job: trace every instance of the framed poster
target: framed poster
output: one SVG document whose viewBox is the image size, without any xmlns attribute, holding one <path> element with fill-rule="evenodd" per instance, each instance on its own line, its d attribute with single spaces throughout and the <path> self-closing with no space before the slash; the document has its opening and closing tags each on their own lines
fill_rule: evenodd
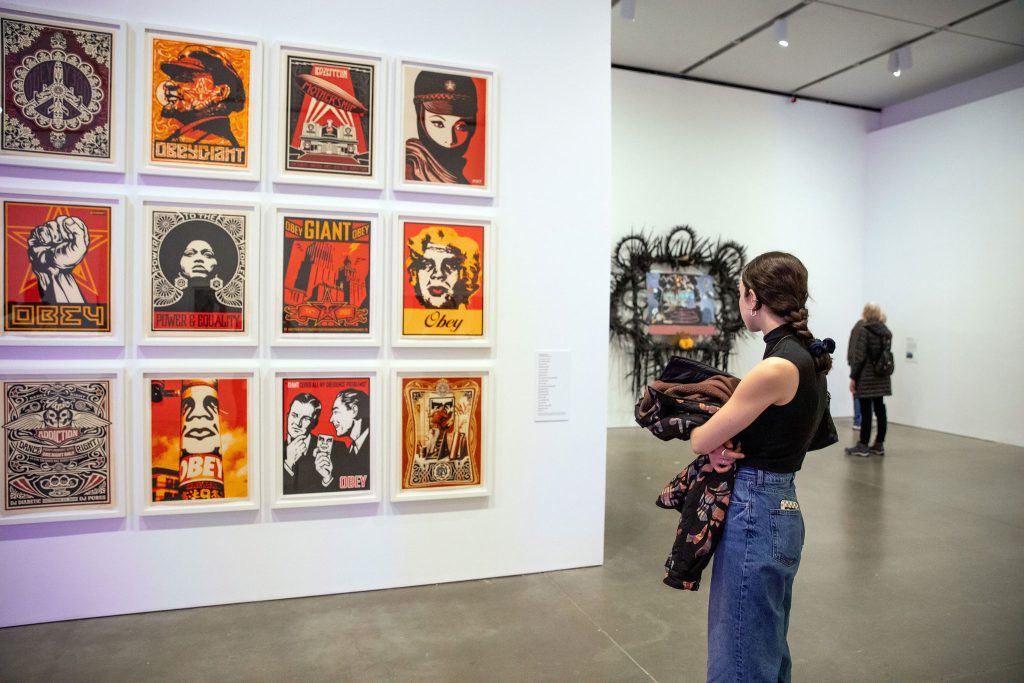
<svg viewBox="0 0 1024 683">
<path fill-rule="evenodd" d="M 325 370 L 322 363 L 305 370 L 295 369 L 277 371 L 269 374 L 274 398 L 273 432 L 269 439 L 268 466 L 274 470 L 269 479 L 273 484 L 273 507 L 301 507 L 376 502 L 381 499 L 381 467 L 380 463 L 382 414 L 377 370 L 372 368 L 359 369 L 354 366 Z"/>
<path fill-rule="evenodd" d="M 0 524 L 75 520 L 125 516 L 123 489 L 125 478 L 123 435 L 127 430 L 122 403 L 123 376 L 116 370 L 54 374 L 42 370 L 4 375 L 0 380 L 0 400 L 3 412 L 0 445 L 4 457 L 3 476 L 4 498 L 0 516 Z"/>
<path fill-rule="evenodd" d="M 250 267 L 256 263 L 258 229 L 256 209 L 250 205 L 204 205 L 143 200 L 140 207 L 137 256 L 142 284 L 138 289 L 141 300 L 138 307 L 139 343 L 157 345 L 197 344 L 256 345 L 256 292 Z"/>
<path fill-rule="evenodd" d="M 493 71 L 403 59 L 399 61 L 395 89 L 396 95 L 394 189 L 400 191 L 493 197 L 496 189 L 496 153 L 497 125 L 496 78 Z"/>
<path fill-rule="evenodd" d="M 124 199 L 117 197 L 76 197 L 59 193 L 42 195 L 0 195 L 4 236 L 0 244 L 0 258 L 3 264 L 3 323 L 0 327 L 0 345 L 46 345 L 79 344 L 122 345 L 125 313 L 123 303 L 124 263 Z"/>
<path fill-rule="evenodd" d="M 267 293 L 273 307 L 268 324 L 269 339 L 273 345 L 291 345 L 370 346 L 379 344 L 383 293 L 381 278 L 383 230 L 379 214 L 273 207 L 269 213 L 272 262 L 269 267 L 274 276 L 264 278 L 271 290 Z"/>
<path fill-rule="evenodd" d="M 493 284 L 496 280 L 491 236 L 495 227 L 489 219 L 420 216 L 397 214 L 395 220 L 391 277 L 393 304 L 392 344 L 396 346 L 490 346 L 493 323 Z"/>
<path fill-rule="evenodd" d="M 492 427 L 491 410 L 491 372 L 489 366 L 433 364 L 421 363 L 417 370 L 397 368 L 393 371 L 392 395 L 394 403 L 395 447 L 391 449 L 391 499 L 396 501 L 487 496 L 490 492 Z"/>
<path fill-rule="evenodd" d="M 142 495 L 141 514 L 164 514 L 253 509 L 259 508 L 259 450 L 254 440 L 258 410 L 254 372 L 218 369 L 208 366 L 166 371 L 140 371 L 136 385 L 136 403 L 142 412 L 142 430 L 135 450 L 139 453 L 137 486 Z"/>
<path fill-rule="evenodd" d="M 379 56 L 357 54 L 286 44 L 277 46 L 275 60 L 277 92 L 273 98 L 277 121 L 275 182 L 375 188 L 383 187 L 385 153 L 383 145 L 384 80 L 383 59 Z"/>
<path fill-rule="evenodd" d="M 0 8 L 0 25 L 3 37 L 3 125 L 0 137 L 0 161 L 13 164 L 68 169 L 124 172 L 126 31 L 124 24 L 116 21 L 67 15 L 53 16 L 33 11 Z"/>
<path fill-rule="evenodd" d="M 140 119 L 139 169 L 142 174 L 184 175 L 246 180 L 259 180 L 260 163 L 262 46 L 259 40 L 237 37 L 198 35 L 182 31 L 146 27 L 140 40 L 138 62 L 144 74 L 142 104 L 138 108 Z"/>
</svg>

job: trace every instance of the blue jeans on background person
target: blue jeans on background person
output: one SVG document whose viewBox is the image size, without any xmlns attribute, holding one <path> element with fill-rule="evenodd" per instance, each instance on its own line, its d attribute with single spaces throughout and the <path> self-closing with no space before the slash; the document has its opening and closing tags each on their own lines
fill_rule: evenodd
<svg viewBox="0 0 1024 683">
<path fill-rule="evenodd" d="M 780 474 L 742 466 L 738 469 L 722 538 L 713 558 L 708 617 L 708 681 L 753 682 L 757 681 L 786 682 L 791 681 L 792 663 L 787 640 L 793 582 L 799 566 L 805 531 L 794 483 L 794 473 Z"/>
<path fill-rule="evenodd" d="M 855 395 L 853 395 L 854 412 L 853 415 L 853 428 L 858 429 L 861 427 L 862 413 L 860 403 L 858 397 Z"/>
</svg>

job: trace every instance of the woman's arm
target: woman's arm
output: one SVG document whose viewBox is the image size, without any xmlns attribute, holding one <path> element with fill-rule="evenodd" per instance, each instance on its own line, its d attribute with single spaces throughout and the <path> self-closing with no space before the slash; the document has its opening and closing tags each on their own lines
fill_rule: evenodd
<svg viewBox="0 0 1024 683">
<path fill-rule="evenodd" d="M 740 383 L 736 390 L 724 406 L 703 425 L 691 431 L 691 445 L 695 453 L 712 453 L 749 425 L 770 405 L 783 405 L 794 399 L 799 383 L 799 372 L 793 363 L 782 358 L 773 357 L 760 361 Z"/>
<path fill-rule="evenodd" d="M 851 364 L 850 378 L 855 382 L 858 380 L 866 361 L 867 355 L 868 331 L 862 326 L 853 344 L 853 361 Z"/>
</svg>

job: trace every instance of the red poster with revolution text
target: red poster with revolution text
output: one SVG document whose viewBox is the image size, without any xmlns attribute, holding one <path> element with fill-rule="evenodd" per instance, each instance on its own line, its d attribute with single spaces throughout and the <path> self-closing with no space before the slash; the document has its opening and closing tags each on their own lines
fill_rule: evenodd
<svg viewBox="0 0 1024 683">
<path fill-rule="evenodd" d="M 279 465 L 282 469 L 282 491 L 283 495 L 327 493 L 370 489 L 370 450 L 371 442 L 370 379 L 366 377 L 346 377 L 338 378 L 319 377 L 315 378 L 286 378 L 282 380 L 282 439 Z"/>
<path fill-rule="evenodd" d="M 153 502 L 186 500 L 207 500 L 248 497 L 248 403 L 246 378 L 202 378 L 149 379 L 147 385 L 149 390 L 152 496 Z"/>
<path fill-rule="evenodd" d="M 4 332 L 110 332 L 111 208 L 107 206 L 9 201 L 4 201 Z"/>
</svg>

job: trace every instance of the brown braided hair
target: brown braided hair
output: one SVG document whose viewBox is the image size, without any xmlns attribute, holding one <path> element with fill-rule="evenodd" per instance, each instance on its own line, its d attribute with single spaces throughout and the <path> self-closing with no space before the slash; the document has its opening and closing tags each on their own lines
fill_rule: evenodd
<svg viewBox="0 0 1024 683">
<path fill-rule="evenodd" d="M 756 310 L 763 305 L 787 322 L 793 329 L 798 338 L 807 349 L 815 339 L 808 326 L 808 313 L 806 306 L 808 295 L 808 274 L 806 268 L 798 258 L 789 253 L 774 251 L 759 255 L 748 263 L 741 274 L 741 280 L 746 288 L 754 290 L 757 297 Z M 830 353 L 822 353 L 814 358 L 815 368 L 819 374 L 827 374 L 833 365 Z"/>
</svg>

